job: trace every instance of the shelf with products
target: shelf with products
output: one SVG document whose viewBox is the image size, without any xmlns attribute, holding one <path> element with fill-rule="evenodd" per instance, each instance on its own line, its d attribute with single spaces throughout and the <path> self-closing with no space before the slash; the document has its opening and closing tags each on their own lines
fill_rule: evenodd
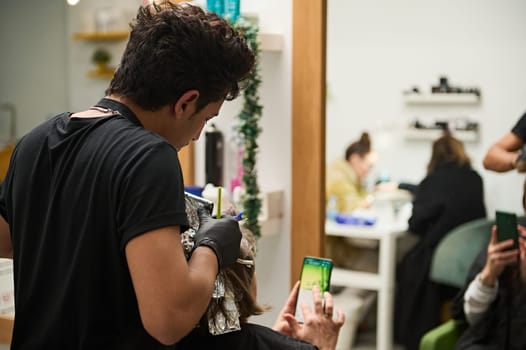
<svg viewBox="0 0 526 350">
<path fill-rule="evenodd" d="M 113 31 L 109 32 L 78 32 L 73 34 L 73 39 L 78 40 L 103 41 L 111 41 L 124 40 L 129 37 L 129 31 Z M 262 51 L 275 51 L 273 52 L 281 51 L 283 47 L 283 35 L 278 33 L 259 33 L 259 39 Z"/>
<path fill-rule="evenodd" d="M 430 119 L 432 118 L 417 118 L 409 124 L 406 130 L 405 138 L 409 140 L 435 140 L 441 136 L 446 129 L 450 131 L 453 136 L 464 142 L 479 142 L 479 132 L 480 126 L 478 121 L 475 121 L 465 115 L 464 117 Z"/>
<path fill-rule="evenodd" d="M 127 40 L 130 32 L 125 30 L 120 31 L 96 32 L 77 32 L 73 34 L 73 40 L 96 41 L 118 41 Z M 262 51 L 275 52 L 281 51 L 283 47 L 283 35 L 278 33 L 259 33 L 258 37 L 260 42 L 260 48 Z M 88 71 L 87 75 L 92 78 L 110 79 L 114 76 L 115 69 L 108 69 L 103 71 L 99 70 L 92 70 Z"/>
<path fill-rule="evenodd" d="M 421 129 L 410 126 L 405 131 L 405 137 L 407 140 L 420 141 L 424 141 L 435 140 L 443 135 L 443 129 Z M 456 138 L 461 141 L 466 142 L 479 142 L 479 130 L 451 130 L 451 134 Z"/>
<path fill-rule="evenodd" d="M 73 39 L 78 40 L 105 41 L 110 41 L 123 40 L 127 39 L 131 32 L 123 30 L 124 31 L 102 32 L 79 32 L 73 34 Z M 278 33 L 259 33 L 259 39 L 261 46 L 261 51 L 281 51 L 283 48 L 283 35 Z"/>
<path fill-rule="evenodd" d="M 415 105 L 475 105 L 480 103 L 480 96 L 473 93 L 411 93 L 409 94 L 404 94 L 403 97 L 406 104 Z"/>
<path fill-rule="evenodd" d="M 436 114 L 443 116 L 446 110 L 450 114 L 454 111 L 457 116 L 453 117 L 425 118 L 417 118 L 406 128 L 405 137 L 408 140 L 435 140 L 443 134 L 443 130 L 447 129 L 458 139 L 464 142 L 478 142 L 480 137 L 479 132 L 479 122 L 469 117 L 470 112 L 466 115 L 458 117 L 458 113 L 466 113 L 467 110 L 475 110 L 474 108 L 480 104 L 481 100 L 481 90 L 477 87 L 460 87 L 450 85 L 447 77 L 441 76 L 437 85 L 431 86 L 431 92 L 424 92 L 419 88 L 415 86 L 404 92 L 402 97 L 409 110 L 418 111 L 421 113 L 425 110 L 424 114 Z"/>
</svg>

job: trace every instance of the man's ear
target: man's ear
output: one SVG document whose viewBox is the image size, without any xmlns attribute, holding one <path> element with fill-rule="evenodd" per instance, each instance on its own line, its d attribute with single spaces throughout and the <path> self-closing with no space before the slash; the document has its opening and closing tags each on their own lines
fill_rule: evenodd
<svg viewBox="0 0 526 350">
<path fill-rule="evenodd" d="M 174 113 L 176 117 L 181 118 L 192 115 L 196 111 L 197 107 L 197 101 L 199 97 L 199 90 L 188 90 L 178 99 L 174 106 Z"/>
</svg>

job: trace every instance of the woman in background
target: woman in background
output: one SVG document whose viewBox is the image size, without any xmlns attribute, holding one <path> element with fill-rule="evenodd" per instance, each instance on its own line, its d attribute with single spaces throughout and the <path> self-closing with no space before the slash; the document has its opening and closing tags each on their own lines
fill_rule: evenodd
<svg viewBox="0 0 526 350">
<path fill-rule="evenodd" d="M 338 214 L 350 214 L 356 209 L 369 207 L 371 203 L 371 198 L 365 186 L 365 180 L 374 163 L 375 155 L 372 151 L 370 138 L 368 132 L 363 132 L 358 140 L 350 144 L 345 151 L 345 158 L 336 160 L 326 170 L 326 199 L 329 206 L 329 201 L 336 200 Z M 371 249 L 371 244 L 360 239 L 347 239 L 342 237 L 326 236 L 325 255 L 333 260 L 335 266 L 371 272 L 375 272 L 377 268 L 378 254 L 377 249 Z"/>
<path fill-rule="evenodd" d="M 371 150 L 371 141 L 367 132 L 363 132 L 359 140 L 350 144 L 346 150 L 344 159 L 339 159 L 333 162 L 328 168 L 326 174 L 326 191 L 327 199 L 335 197 L 337 201 L 337 208 L 340 213 L 349 213 L 358 208 L 364 207 L 368 207 L 370 203 L 367 190 L 364 184 L 365 180 L 371 169 L 374 162 L 374 155 Z"/>
<path fill-rule="evenodd" d="M 443 136 L 434 142 L 432 148 L 432 155 L 427 167 L 427 175 L 419 185 L 414 198 L 412 215 L 409 220 L 409 230 L 420 237 L 419 242 L 405 256 L 397 268 L 397 285 L 395 305 L 395 340 L 405 346 L 407 350 L 418 349 L 420 338 L 426 331 L 440 324 L 441 305 L 444 300 L 452 297 L 456 291 L 445 291 L 429 279 L 429 272 L 434 251 L 437 245 L 448 232 L 459 225 L 486 216 L 483 194 L 483 183 L 481 177 L 471 166 L 470 160 L 465 152 L 463 144 L 446 131 Z"/>
</svg>

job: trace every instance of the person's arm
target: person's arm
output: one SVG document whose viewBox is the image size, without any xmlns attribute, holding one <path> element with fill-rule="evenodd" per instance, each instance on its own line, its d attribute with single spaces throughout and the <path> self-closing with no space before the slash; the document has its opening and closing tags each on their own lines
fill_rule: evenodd
<svg viewBox="0 0 526 350">
<path fill-rule="evenodd" d="M 192 330 L 205 312 L 210 301 L 215 279 L 219 270 L 231 266 L 239 256 L 241 233 L 238 222 L 229 217 L 213 220 L 205 210 L 198 210 L 200 225 L 194 237 L 194 250 L 187 263 L 181 242 L 179 226 L 165 227 L 148 232 L 131 239 L 126 246 L 126 255 L 143 325 L 147 332 L 162 343 L 167 345 L 175 343 Z"/>
<path fill-rule="evenodd" d="M 483 269 L 470 284 L 464 296 L 464 312 L 467 321 L 471 324 L 476 323 L 483 315 L 495 299 L 498 291 L 498 279 L 506 266 L 510 266 L 517 263 L 518 249 L 509 249 L 513 244 L 513 240 L 508 240 L 499 242 L 497 236 L 497 229 L 495 225 L 492 228 L 491 237 L 487 249 L 487 255 L 486 262 Z"/>
<path fill-rule="evenodd" d="M 214 281 L 218 271 L 218 264 L 216 256 L 212 250 L 206 247 L 200 247 L 195 250 L 189 262 L 186 261 L 180 240 L 179 227 L 166 227 L 143 234 L 132 239 L 126 246 L 126 256 L 136 295 L 142 322 L 144 327 L 149 334 L 160 342 L 167 345 L 175 343 L 193 329 L 206 309 L 211 297 Z"/>
<path fill-rule="evenodd" d="M 324 292 L 325 306 L 324 308 L 319 287 L 315 286 L 313 289 L 314 303 L 314 311 L 307 305 L 303 305 L 302 310 L 304 317 L 304 323 L 300 324 L 294 316 L 294 310 L 299 287 L 298 281 L 293 288 L 286 303 L 280 313 L 273 327 L 274 330 L 295 338 L 305 341 L 314 345 L 321 350 L 334 350 L 336 346 L 339 332 L 345 320 L 345 315 L 338 309 L 336 320 L 333 319 L 333 315 L 334 307 L 332 297 L 329 292 Z"/>
<path fill-rule="evenodd" d="M 5 219 L 0 215 L 0 257 L 5 258 L 12 258 L 13 256 L 12 243 L 11 244 L 10 231 L 9 226 Z"/>
<path fill-rule="evenodd" d="M 483 165 L 485 169 L 500 172 L 506 172 L 515 169 L 519 155 L 518 151 L 524 143 L 522 139 L 511 131 L 506 134 L 490 147 L 483 161 Z"/>
<path fill-rule="evenodd" d="M 480 320 L 491 304 L 496 298 L 498 290 L 498 283 L 491 285 L 487 285 L 482 282 L 481 276 L 479 273 L 472 282 L 471 282 L 464 295 L 464 314 L 467 321 L 470 325 L 474 324 Z"/>
<path fill-rule="evenodd" d="M 414 195 L 418 190 L 419 186 L 418 184 L 409 183 L 405 182 L 400 182 L 398 185 L 398 189 L 406 190 L 407 191 Z"/>
</svg>

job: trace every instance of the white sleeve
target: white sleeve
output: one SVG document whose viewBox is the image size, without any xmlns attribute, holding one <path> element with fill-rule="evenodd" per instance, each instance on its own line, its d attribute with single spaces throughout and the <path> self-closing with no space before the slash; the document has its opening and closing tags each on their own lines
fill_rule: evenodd
<svg viewBox="0 0 526 350">
<path fill-rule="evenodd" d="M 484 313 L 486 312 L 490 305 L 496 298 L 498 290 L 498 282 L 492 287 L 482 284 L 480 278 L 480 274 L 478 274 L 468 287 L 464 295 L 464 312 L 467 320 L 470 325 L 479 321 Z"/>
</svg>

